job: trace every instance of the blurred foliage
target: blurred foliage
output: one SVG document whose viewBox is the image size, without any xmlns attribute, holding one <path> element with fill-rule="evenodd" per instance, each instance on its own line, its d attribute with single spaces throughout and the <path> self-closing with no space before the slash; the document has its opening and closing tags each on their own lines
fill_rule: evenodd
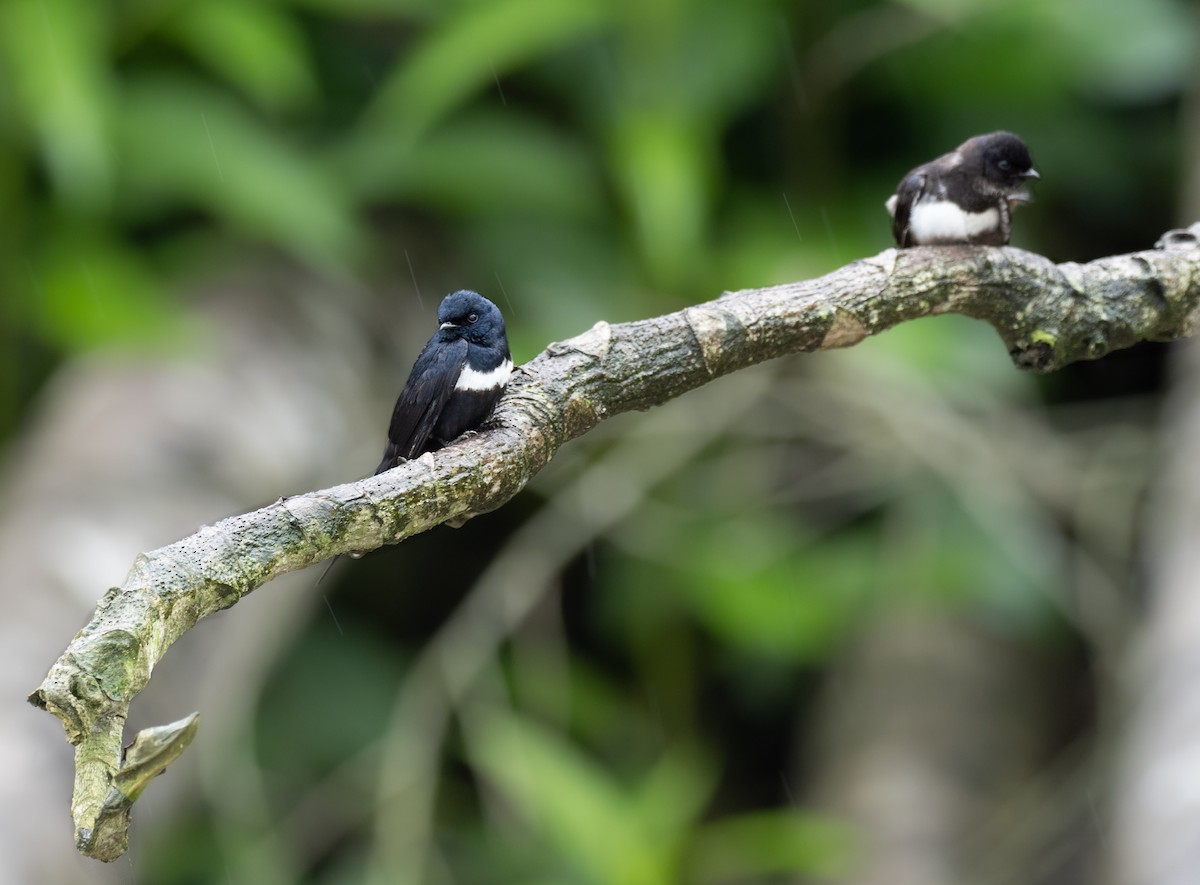
<svg viewBox="0 0 1200 885">
<path fill-rule="evenodd" d="M 335 284 L 358 280 L 408 300 L 410 277 L 481 288 L 504 306 L 519 360 L 597 321 L 641 318 L 734 289 L 812 276 L 890 245 L 882 202 L 903 172 L 981 130 L 1015 129 L 1030 143 L 1044 180 L 1016 226 L 1016 244 L 1066 261 L 1146 247 L 1174 221 L 1181 157 L 1178 106 L 1196 56 L 1194 11 L 1181 0 L 925 0 L 793 3 L 782 0 L 253 0 L 7 0 L 0 9 L 0 436 L 12 435 L 54 367 L 84 351 L 116 347 L 180 353 L 205 337 L 187 301 L 192 285 L 267 256 Z M 1152 444 L 1134 424 L 1096 444 L 1112 414 L 1047 418 L 1031 380 L 1013 372 L 989 329 L 950 317 L 902 328 L 849 353 L 742 373 L 648 415 L 610 422 L 554 465 L 508 514 L 423 538 L 354 566 L 362 580 L 337 592 L 338 630 L 321 611 L 273 675 L 228 781 L 146 853 L 145 882 L 740 882 L 846 878 L 855 864 L 855 834 L 796 799 L 815 776 L 803 724 L 841 650 L 880 606 L 955 611 L 1028 644 L 1096 642 L 1094 614 L 1064 589 L 1066 561 L 1088 562 L 1097 595 L 1131 578 L 1131 512 Z M 1052 400 L 1103 395 L 1106 368 L 1072 371 L 1040 390 Z"/>
</svg>

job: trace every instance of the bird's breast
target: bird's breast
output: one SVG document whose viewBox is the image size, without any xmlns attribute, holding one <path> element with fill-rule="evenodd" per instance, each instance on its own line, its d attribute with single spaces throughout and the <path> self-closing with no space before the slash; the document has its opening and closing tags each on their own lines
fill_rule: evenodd
<svg viewBox="0 0 1200 885">
<path fill-rule="evenodd" d="M 455 385 L 455 390 L 484 392 L 503 388 L 507 382 L 512 371 L 513 365 L 511 359 L 506 357 L 492 369 L 478 369 L 473 367 L 470 361 L 464 366 Z"/>
<path fill-rule="evenodd" d="M 1002 223 L 998 208 L 992 207 L 979 212 L 969 212 L 950 200 L 920 200 L 912 208 L 909 221 L 909 230 L 912 241 L 918 244 L 959 243 L 970 242 L 998 229 Z"/>
</svg>

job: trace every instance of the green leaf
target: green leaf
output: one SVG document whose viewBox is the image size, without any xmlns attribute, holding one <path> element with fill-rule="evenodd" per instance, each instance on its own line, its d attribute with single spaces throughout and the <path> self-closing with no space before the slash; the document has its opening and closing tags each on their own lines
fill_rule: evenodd
<svg viewBox="0 0 1200 885">
<path fill-rule="evenodd" d="M 106 5 L 84 0 L 8 0 L 0 5 L 0 52 L 24 123 L 34 134 L 55 190 L 74 208 L 93 210 L 105 207 L 112 198 L 113 160 L 107 123 L 112 103 L 112 81 L 105 54 L 108 24 L 105 18 Z"/>
<path fill-rule="evenodd" d="M 336 269 L 344 265 L 359 245 L 359 233 L 354 223 L 347 195 L 315 160 L 301 153 L 281 135 L 267 128 L 238 105 L 208 87 L 182 79 L 163 77 L 139 81 L 128 89 L 122 107 L 120 142 L 131 200 L 143 210 L 160 210 L 163 201 L 206 209 L 233 227 L 281 246 L 302 261 L 319 268 Z"/>
<path fill-rule="evenodd" d="M 495 713 L 479 728 L 471 745 L 472 760 L 484 776 L 515 806 L 530 827 L 534 838 L 587 881 L 628 883 L 632 885 L 671 882 L 686 828 L 710 793 L 713 779 L 706 767 L 687 756 L 667 757 L 633 795 L 563 737 L 513 716 Z"/>
<path fill-rule="evenodd" d="M 604 26 L 610 20 L 611 7 L 600 0 L 496 0 L 492 2 L 463 4 L 455 15 L 431 30 L 428 37 L 412 52 L 403 56 L 373 102 L 365 120 L 369 130 L 380 137 L 401 135 L 404 139 L 414 139 L 480 88 L 498 88 L 496 77 L 542 54 L 562 47 Z"/>
<path fill-rule="evenodd" d="M 635 797 L 638 818 L 665 832 L 684 834 L 690 830 L 702 813 L 716 786 L 715 773 L 711 764 L 694 752 L 677 748 L 668 754 L 652 769 L 638 786 Z"/>
<path fill-rule="evenodd" d="M 286 110 L 306 106 L 315 96 L 315 79 L 307 58 L 304 40 L 295 20 L 268 4 L 240 2 L 236 0 L 206 0 L 187 5 L 182 13 L 171 21 L 168 33 L 211 68 L 270 110 Z"/>
<path fill-rule="evenodd" d="M 104 346 L 133 344 L 172 350 L 190 337 L 187 323 L 159 280 L 138 254 L 105 237 L 91 234 L 60 233 L 52 239 L 34 265 L 33 317 L 43 338 L 66 350 L 81 350 Z"/>
<path fill-rule="evenodd" d="M 710 824 L 699 831 L 689 858 L 690 880 L 698 883 L 744 881 L 751 877 L 788 873 L 841 878 L 849 873 L 853 856 L 853 844 L 849 830 L 830 820 L 789 810 L 744 815 Z"/>
<path fill-rule="evenodd" d="M 489 110 L 464 115 L 432 132 L 398 161 L 395 150 L 379 142 L 371 159 L 360 152 L 357 167 L 346 171 L 356 179 L 356 190 L 377 199 L 383 196 L 424 203 L 440 209 L 469 214 L 495 214 L 511 218 L 526 211 L 552 215 L 560 222 L 568 218 L 595 219 L 601 215 L 604 200 L 597 172 L 581 144 L 566 134 L 520 112 L 501 113 Z"/>
<path fill-rule="evenodd" d="M 742 514 L 724 523 L 712 525 L 695 536 L 692 554 L 680 561 L 686 577 L 682 585 L 696 614 L 714 634 L 737 647 L 778 658 L 803 660 L 821 655 L 853 625 L 878 578 L 877 539 L 868 531 L 852 531 L 826 537 L 816 544 L 798 544 L 794 527 L 776 513 L 758 517 Z"/>
<path fill-rule="evenodd" d="M 713 180 L 712 157 L 698 131 L 690 123 L 670 115 L 648 113 L 625 119 L 615 132 L 613 156 L 614 171 L 634 221 L 643 254 L 654 280 L 665 288 L 679 287 L 695 271 L 704 272 L 704 238 Z"/>
</svg>

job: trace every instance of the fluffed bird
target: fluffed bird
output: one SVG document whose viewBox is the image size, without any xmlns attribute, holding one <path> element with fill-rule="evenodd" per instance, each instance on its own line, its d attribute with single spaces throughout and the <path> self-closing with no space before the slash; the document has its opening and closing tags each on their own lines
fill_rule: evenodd
<svg viewBox="0 0 1200 885">
<path fill-rule="evenodd" d="M 1027 147 L 1019 137 L 1009 132 L 1000 131 L 970 138 L 953 151 L 915 168 L 905 175 L 885 205 L 892 218 L 893 235 L 899 246 L 963 244 L 988 245 L 1006 245 L 1010 239 L 1012 213 L 1017 206 L 1031 201 L 1032 197 L 1021 189 L 1028 180 L 1040 178 Z"/>
</svg>

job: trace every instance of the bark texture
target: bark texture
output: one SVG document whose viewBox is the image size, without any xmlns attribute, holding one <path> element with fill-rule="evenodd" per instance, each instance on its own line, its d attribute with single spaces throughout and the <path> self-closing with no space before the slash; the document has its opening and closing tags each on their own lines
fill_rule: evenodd
<svg viewBox="0 0 1200 885">
<path fill-rule="evenodd" d="M 616 326 L 601 322 L 580 336 L 551 346 L 517 371 L 487 431 L 375 477 L 287 499 L 204 528 L 179 542 L 137 557 L 124 585 L 105 592 L 90 622 L 78 633 L 29 700 L 59 717 L 77 753 L 73 812 L 78 850 L 100 860 L 114 860 L 125 851 L 131 804 L 146 782 L 141 770 L 135 795 L 122 792 L 131 763 L 120 748 L 127 709 L 171 644 L 204 617 L 226 608 L 271 579 L 341 553 L 365 551 L 502 506 L 568 442 L 619 412 L 648 409 L 728 373 L 787 354 L 850 346 L 908 320 L 948 312 L 985 320 L 996 329 L 1017 366 L 1043 372 L 1145 341 L 1192 336 L 1200 319 L 1200 229 L 1200 224 L 1166 234 L 1152 250 L 1080 264 L 1055 264 L 1040 256 L 1012 248 L 948 247 L 885 251 L 814 280 L 734 293 L 669 315 Z M 196 729 L 171 740 L 175 759 Z"/>
</svg>

